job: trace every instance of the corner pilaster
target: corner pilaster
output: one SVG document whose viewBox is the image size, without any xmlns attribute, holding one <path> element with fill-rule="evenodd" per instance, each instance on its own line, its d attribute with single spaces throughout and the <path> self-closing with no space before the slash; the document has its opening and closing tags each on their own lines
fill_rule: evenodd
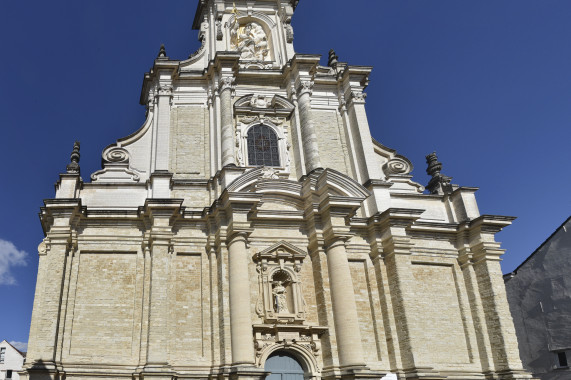
<svg viewBox="0 0 571 380">
<path fill-rule="evenodd" d="M 84 210 L 79 199 L 46 199 L 40 213 L 40 217 L 46 237 L 38 247 L 39 259 L 38 273 L 30 333 L 32 337 L 28 351 L 25 370 L 30 378 L 57 379 L 61 370 L 57 358 L 59 336 L 59 325 L 66 312 L 63 312 L 61 294 L 66 276 L 67 261 L 74 244 L 74 233 L 75 227 Z"/>
<path fill-rule="evenodd" d="M 490 341 L 491 352 L 494 363 L 494 371 L 499 380 L 532 379 L 530 375 L 524 370 L 520 359 L 516 334 L 507 299 L 500 263 L 500 257 L 504 252 L 499 243 L 494 240 L 494 235 L 510 224 L 516 218 L 503 216 L 483 215 L 469 222 L 469 243 L 476 281 L 483 308 Z"/>
</svg>

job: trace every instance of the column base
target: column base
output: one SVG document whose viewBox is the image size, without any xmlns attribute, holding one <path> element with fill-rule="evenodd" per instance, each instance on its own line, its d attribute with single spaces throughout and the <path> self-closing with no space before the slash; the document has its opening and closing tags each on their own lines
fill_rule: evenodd
<svg viewBox="0 0 571 380">
<path fill-rule="evenodd" d="M 47 362 L 39 361 L 34 363 L 29 367 L 20 372 L 20 379 L 37 380 L 59 380 L 63 378 L 64 374 L 57 368 L 56 364 L 52 362 Z"/>
</svg>

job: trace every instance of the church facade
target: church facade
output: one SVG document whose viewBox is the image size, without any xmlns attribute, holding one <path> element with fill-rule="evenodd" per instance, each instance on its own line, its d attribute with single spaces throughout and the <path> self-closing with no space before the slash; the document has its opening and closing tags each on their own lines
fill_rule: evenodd
<svg viewBox="0 0 571 380">
<path fill-rule="evenodd" d="M 248 1 L 200 0 L 194 22 L 203 46 L 186 60 L 172 60 L 162 47 L 142 86 L 141 99 L 148 115 L 142 128 L 103 149 L 102 168 L 84 182 L 80 176 L 78 142 L 75 146 L 66 172 L 60 175 L 54 199 L 46 199 L 40 215 L 45 238 L 39 245 L 39 266 L 27 360 L 22 376 L 32 379 L 224 379 L 336 379 L 340 378 L 457 379 L 530 379 L 522 368 L 514 328 L 507 303 L 499 259 L 503 252 L 493 237 L 514 218 L 479 214 L 474 189 L 452 185 L 434 154 L 426 156 L 431 180 L 426 189 L 412 180 L 410 160 L 371 138 L 365 107 L 365 91 L 371 67 L 344 64 L 330 51 L 328 66 L 320 66 L 320 56 L 295 54 L 291 20 L 297 4 L 296 0 Z"/>
</svg>

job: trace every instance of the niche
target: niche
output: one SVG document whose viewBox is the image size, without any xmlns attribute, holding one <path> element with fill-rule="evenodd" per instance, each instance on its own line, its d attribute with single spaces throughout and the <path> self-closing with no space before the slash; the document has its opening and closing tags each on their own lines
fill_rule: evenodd
<svg viewBox="0 0 571 380">
<path fill-rule="evenodd" d="M 256 312 L 267 323 L 302 323 L 305 319 L 305 312 L 306 306 L 303 299 L 302 284 L 298 277 L 306 253 L 289 243 L 282 241 L 263 251 L 256 254 L 253 258 L 257 265 L 259 290 L 259 294 L 256 306 Z"/>
</svg>

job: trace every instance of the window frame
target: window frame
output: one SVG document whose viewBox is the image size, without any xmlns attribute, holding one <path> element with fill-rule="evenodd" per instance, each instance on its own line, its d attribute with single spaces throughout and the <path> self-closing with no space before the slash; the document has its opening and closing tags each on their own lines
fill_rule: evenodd
<svg viewBox="0 0 571 380">
<path fill-rule="evenodd" d="M 246 157 L 247 165 L 257 167 L 261 166 L 272 167 L 283 167 L 280 153 L 280 139 L 275 129 L 262 123 L 257 123 L 250 126 L 246 131 L 246 150 L 247 154 Z M 250 153 L 250 149 L 255 150 L 256 146 L 252 147 L 252 143 L 258 143 L 255 140 L 256 136 L 254 135 L 257 128 L 263 130 L 267 130 L 267 134 L 269 135 L 269 149 L 275 148 L 276 150 L 275 155 L 277 155 L 277 165 L 275 165 L 273 161 L 275 160 L 274 153 L 270 151 L 269 156 L 270 163 L 261 163 L 257 162 L 253 163 L 249 161 L 251 160 Z M 264 153 L 254 151 L 254 157 Z M 263 131 L 260 137 L 265 138 Z M 266 159 L 263 157 L 262 161 Z M 259 157 L 255 157 L 256 160 Z M 272 139 L 275 138 L 275 141 Z"/>
<path fill-rule="evenodd" d="M 251 129 L 256 126 L 262 126 L 267 127 L 276 134 L 279 159 L 279 166 L 264 166 L 278 169 L 283 172 L 290 172 L 291 162 L 289 147 L 287 126 L 282 124 L 277 125 L 266 119 L 257 119 L 252 122 L 248 123 L 239 122 L 236 129 L 237 147 L 237 165 L 243 167 L 260 167 L 263 165 L 257 165 L 249 162 L 248 151 L 248 134 Z"/>
</svg>

